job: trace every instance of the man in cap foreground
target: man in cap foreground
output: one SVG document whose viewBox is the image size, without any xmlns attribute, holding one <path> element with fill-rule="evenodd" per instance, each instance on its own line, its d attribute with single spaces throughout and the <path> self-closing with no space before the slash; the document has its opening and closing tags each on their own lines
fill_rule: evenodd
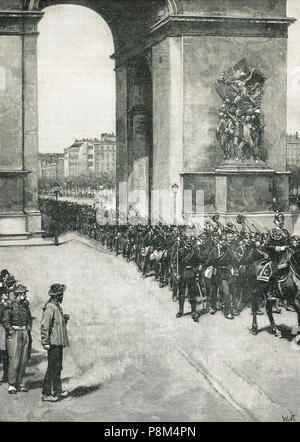
<svg viewBox="0 0 300 442">
<path fill-rule="evenodd" d="M 9 307 L 5 309 L 3 316 L 3 324 L 6 331 L 6 342 L 9 361 L 8 370 L 8 381 L 9 385 L 8 390 L 8 394 L 15 394 L 19 391 L 24 392 L 28 391 L 23 382 L 29 352 L 30 340 L 30 335 L 32 324 L 32 318 L 27 297 L 27 288 L 20 284 L 14 289 L 15 298 Z"/>
<path fill-rule="evenodd" d="M 63 296 L 66 286 L 62 284 L 53 284 L 48 293 L 50 298 L 43 308 L 43 314 L 41 324 L 41 341 L 43 346 L 48 353 L 48 367 L 43 381 L 42 400 L 44 401 L 55 402 L 61 398 L 67 396 L 68 392 L 62 390 L 61 376 L 63 356 L 63 348 L 69 346 L 69 343 L 67 331 L 67 323 L 69 319 L 69 315 L 64 315 L 61 306 L 63 300 Z"/>
</svg>

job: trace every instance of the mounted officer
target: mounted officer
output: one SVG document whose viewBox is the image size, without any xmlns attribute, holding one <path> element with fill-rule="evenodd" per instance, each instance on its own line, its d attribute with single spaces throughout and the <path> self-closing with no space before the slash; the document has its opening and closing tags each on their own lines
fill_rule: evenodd
<svg viewBox="0 0 300 442">
<path fill-rule="evenodd" d="M 270 258 L 271 262 L 268 271 L 269 273 L 269 288 L 266 296 L 273 298 L 275 295 L 277 284 L 279 282 L 283 279 L 288 270 L 288 266 L 290 258 L 289 246 L 291 245 L 291 240 L 289 232 L 284 228 L 285 216 L 281 213 L 275 213 L 274 220 L 275 228 L 271 229 L 265 240 L 264 248 Z"/>
</svg>

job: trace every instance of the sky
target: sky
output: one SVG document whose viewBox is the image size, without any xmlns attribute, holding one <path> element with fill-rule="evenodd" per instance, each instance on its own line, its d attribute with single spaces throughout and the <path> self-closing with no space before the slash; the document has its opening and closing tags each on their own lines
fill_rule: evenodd
<svg viewBox="0 0 300 442">
<path fill-rule="evenodd" d="M 295 24 L 291 25 L 289 29 L 288 52 L 288 101 L 287 124 L 287 131 L 291 133 L 296 131 L 300 131 L 300 0 L 287 0 L 287 15 L 298 20 Z"/>
<path fill-rule="evenodd" d="M 39 25 L 38 52 L 39 133 L 39 152 L 61 152 L 77 138 L 99 137 L 104 132 L 115 132 L 115 75 L 114 71 L 115 63 L 110 57 L 114 52 L 114 47 L 111 32 L 108 26 L 101 16 L 90 9 L 78 6 L 59 6 L 45 8 L 45 14 Z"/>
<path fill-rule="evenodd" d="M 109 27 L 101 16 L 90 9 L 78 6 L 60 5 L 51 7 L 45 9 L 45 14 L 39 25 L 38 52 L 39 122 L 39 152 L 61 152 L 77 138 L 90 138 L 99 137 L 104 132 L 115 132 L 115 84 L 114 61 L 109 57 L 115 52 L 111 33 Z M 288 57 L 288 98 L 287 131 L 291 132 L 300 131 L 300 0 L 287 0 L 288 9 L 286 14 L 299 20 L 289 28 Z"/>
</svg>

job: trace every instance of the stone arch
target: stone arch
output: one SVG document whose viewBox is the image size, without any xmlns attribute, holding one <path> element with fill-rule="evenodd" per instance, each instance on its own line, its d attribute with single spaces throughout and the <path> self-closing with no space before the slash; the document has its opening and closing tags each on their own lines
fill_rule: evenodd
<svg viewBox="0 0 300 442">
<path fill-rule="evenodd" d="M 172 16 L 173 13 L 174 15 L 183 14 L 183 9 L 181 0 L 167 0 L 169 11 L 169 12 Z"/>
<path fill-rule="evenodd" d="M 103 5 L 104 2 L 92 0 L 38 0 L 36 4 L 36 9 L 41 11 L 48 7 L 60 5 L 81 6 L 92 10 L 100 15 L 105 20 L 109 27 L 111 31 L 115 48 L 119 47 L 118 46 L 118 40 L 122 40 L 119 36 L 119 30 L 122 27 L 121 16 L 120 14 L 116 14 L 108 5 Z"/>
</svg>

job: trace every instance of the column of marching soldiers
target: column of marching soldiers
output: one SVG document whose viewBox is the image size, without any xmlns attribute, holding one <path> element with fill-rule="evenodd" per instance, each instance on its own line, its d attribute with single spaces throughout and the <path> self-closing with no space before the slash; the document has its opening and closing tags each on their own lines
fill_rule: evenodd
<svg viewBox="0 0 300 442">
<path fill-rule="evenodd" d="M 247 278 L 247 262 L 244 258 L 254 251 L 260 258 L 270 262 L 271 266 L 265 266 L 262 280 L 269 281 L 270 289 L 267 295 L 274 296 L 274 282 L 282 273 L 286 265 L 284 256 L 288 247 L 296 251 L 300 250 L 300 237 L 296 235 L 290 236 L 288 231 L 284 228 L 284 214 L 277 212 L 274 216 L 275 229 L 273 233 L 267 229 L 259 222 L 240 214 L 225 224 L 221 222 L 219 215 L 212 215 L 202 229 L 185 225 L 166 225 L 161 222 L 151 225 L 137 216 L 125 221 L 117 223 L 115 211 L 99 210 L 94 207 L 67 201 L 55 200 L 51 198 L 40 198 L 39 203 L 40 210 L 51 221 L 47 228 L 56 234 L 71 230 L 76 231 L 97 241 L 109 250 L 129 261 L 134 261 L 142 277 L 153 276 L 161 288 L 168 286 L 172 293 L 172 300 L 179 303 L 178 318 L 183 316 L 185 300 L 189 300 L 193 321 L 198 322 L 201 315 L 205 313 L 215 314 L 218 310 L 222 310 L 226 318 L 231 320 L 238 316 L 243 309 L 251 304 L 251 290 Z M 276 299 L 273 312 L 281 313 L 280 305 L 293 312 L 293 307 Z M 263 314 L 258 307 L 257 314 Z"/>
</svg>

